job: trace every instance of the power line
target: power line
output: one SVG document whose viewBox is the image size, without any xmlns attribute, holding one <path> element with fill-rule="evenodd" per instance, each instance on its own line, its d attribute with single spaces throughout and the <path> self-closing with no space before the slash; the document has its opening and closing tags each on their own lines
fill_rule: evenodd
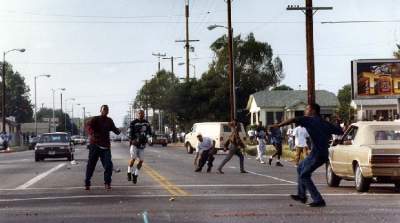
<svg viewBox="0 0 400 223">
<path fill-rule="evenodd" d="M 183 21 L 60 21 L 38 20 L 30 20 L 32 21 L 24 20 L 0 20 L 0 22 L 5 23 L 38 23 L 61 24 L 181 24 L 186 23 Z M 297 21 L 235 21 L 234 24 L 302 24 L 305 22 Z M 224 21 L 209 21 L 209 23 L 218 24 L 223 24 L 226 22 Z M 201 21 L 192 21 L 189 23 L 199 24 L 204 23 Z"/>
<path fill-rule="evenodd" d="M 340 21 L 322 21 L 321 24 L 341 24 L 358 23 L 396 23 L 400 22 L 400 20 L 344 20 Z"/>
</svg>

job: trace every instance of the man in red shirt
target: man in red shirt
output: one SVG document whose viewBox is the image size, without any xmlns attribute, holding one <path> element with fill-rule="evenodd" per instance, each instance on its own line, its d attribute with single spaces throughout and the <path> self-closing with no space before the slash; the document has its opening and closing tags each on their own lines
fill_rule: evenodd
<svg viewBox="0 0 400 223">
<path fill-rule="evenodd" d="M 111 131 L 118 135 L 120 134 L 120 130 L 116 128 L 114 123 L 112 119 L 108 117 L 109 109 L 107 105 L 102 105 L 100 111 L 102 115 L 93 117 L 87 124 L 87 130 L 90 136 L 89 153 L 86 171 L 85 186 L 85 190 L 90 190 L 91 183 L 90 180 L 92 176 L 96 166 L 99 157 L 105 170 L 104 173 L 104 183 L 107 190 L 111 189 L 111 179 L 113 168 L 113 164 L 111 159 L 110 140 L 110 131 Z"/>
</svg>

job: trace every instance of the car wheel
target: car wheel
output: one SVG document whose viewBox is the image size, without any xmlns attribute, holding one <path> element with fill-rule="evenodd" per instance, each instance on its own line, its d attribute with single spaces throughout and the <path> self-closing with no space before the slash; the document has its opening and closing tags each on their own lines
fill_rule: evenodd
<svg viewBox="0 0 400 223">
<path fill-rule="evenodd" d="M 163 147 L 166 147 L 168 145 L 166 144 L 162 144 Z"/>
<path fill-rule="evenodd" d="M 187 143 L 186 146 L 187 152 L 188 154 L 192 154 L 193 153 L 193 149 L 190 144 L 191 143 Z"/>
<path fill-rule="evenodd" d="M 371 179 L 367 178 L 365 178 L 362 174 L 360 166 L 357 164 L 355 168 L 355 186 L 357 191 L 360 192 L 366 192 L 369 190 L 371 182 Z"/>
<path fill-rule="evenodd" d="M 39 156 L 35 155 L 35 162 L 39 162 L 41 159 Z"/>
<path fill-rule="evenodd" d="M 328 162 L 326 165 L 326 180 L 329 187 L 338 187 L 340 183 L 341 179 L 341 178 L 336 175 L 333 170 L 330 163 Z"/>
<path fill-rule="evenodd" d="M 70 161 L 74 160 L 73 159 L 73 154 L 71 154 L 67 156 L 67 160 Z"/>
</svg>

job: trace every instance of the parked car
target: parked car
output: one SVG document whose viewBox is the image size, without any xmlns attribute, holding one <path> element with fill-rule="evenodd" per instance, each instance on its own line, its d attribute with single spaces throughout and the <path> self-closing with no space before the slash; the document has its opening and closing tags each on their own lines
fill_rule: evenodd
<svg viewBox="0 0 400 223">
<path fill-rule="evenodd" d="M 166 147 L 168 143 L 168 141 L 167 137 L 163 134 L 156 134 L 148 138 L 148 144 L 151 146 L 155 144 L 158 144 L 164 146 L 162 147 Z"/>
<path fill-rule="evenodd" d="M 39 140 L 35 147 L 35 161 L 37 162 L 45 159 L 46 158 L 61 158 L 66 157 L 70 161 L 74 159 L 74 145 L 68 134 L 63 132 L 58 132 L 54 133 L 47 133 L 42 135 Z"/>
<path fill-rule="evenodd" d="M 71 139 L 75 145 L 85 145 L 87 143 L 87 139 L 83 136 L 75 135 L 76 136 L 72 136 Z"/>
<path fill-rule="evenodd" d="M 228 122 L 204 122 L 202 123 L 195 123 L 192 128 L 190 132 L 185 135 L 185 146 L 187 150 L 187 153 L 193 153 L 198 143 L 197 136 L 200 132 L 203 136 L 212 138 L 216 142 L 215 147 L 218 149 L 223 149 L 225 143 L 228 139 L 231 134 L 231 128 Z M 247 138 L 245 130 L 242 123 L 240 123 L 240 128 L 241 130 L 239 134 L 242 140 L 246 140 Z"/>
<path fill-rule="evenodd" d="M 394 183 L 396 191 L 400 190 L 400 122 L 359 122 L 350 126 L 343 136 L 339 140 L 335 140 L 329 150 L 329 161 L 326 166 L 326 176 L 327 184 L 332 187 L 338 187 L 342 179 L 347 180 L 354 180 L 356 190 L 360 192 L 368 191 L 371 183 Z"/>
<path fill-rule="evenodd" d="M 36 145 L 40 138 L 41 137 L 33 137 L 29 139 L 29 150 L 34 150 Z"/>
</svg>

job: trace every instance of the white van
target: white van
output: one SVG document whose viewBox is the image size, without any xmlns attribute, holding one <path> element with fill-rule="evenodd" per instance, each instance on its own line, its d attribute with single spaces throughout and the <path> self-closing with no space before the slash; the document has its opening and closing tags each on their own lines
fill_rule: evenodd
<svg viewBox="0 0 400 223">
<path fill-rule="evenodd" d="M 225 143 L 228 139 L 231 134 L 231 129 L 228 122 L 204 122 L 202 123 L 195 123 L 192 128 L 190 132 L 186 134 L 185 139 L 185 146 L 188 153 L 192 154 L 198 144 L 198 140 L 197 137 L 198 133 L 202 133 L 203 137 L 208 137 L 215 141 L 215 147 L 219 149 L 223 149 Z M 239 134 L 242 140 L 246 140 L 247 136 L 244 128 L 242 123 L 240 123 L 241 127 L 240 128 L 241 130 Z"/>
</svg>

